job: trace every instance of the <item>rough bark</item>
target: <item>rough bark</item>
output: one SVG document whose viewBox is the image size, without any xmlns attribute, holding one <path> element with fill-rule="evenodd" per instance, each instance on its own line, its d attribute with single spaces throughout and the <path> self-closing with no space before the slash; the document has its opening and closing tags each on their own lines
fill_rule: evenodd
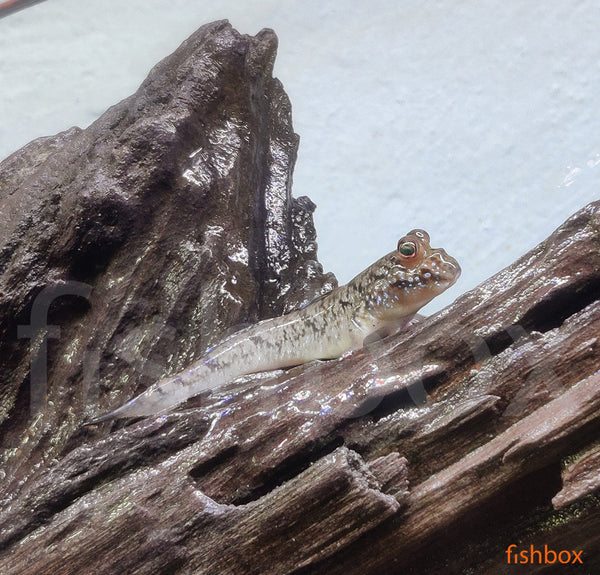
<svg viewBox="0 0 600 575">
<path fill-rule="evenodd" d="M 506 573 L 516 568 L 507 564 L 506 547 L 582 551 L 583 573 L 600 568 L 600 201 L 583 208 L 540 245 L 441 312 L 406 331 L 336 361 L 312 363 L 286 371 L 250 377 L 171 414 L 131 423 L 81 427 L 88 417 L 120 404 L 159 376 L 187 365 L 228 326 L 282 312 L 331 287 L 334 278 L 322 275 L 316 260 L 310 201 L 290 198 L 291 173 L 297 145 L 286 95 L 271 74 L 276 42 L 272 31 L 245 38 L 222 21 L 202 28 L 154 69 L 140 90 L 83 131 L 76 129 L 31 144 L 0 164 L 2 228 L 0 240 L 1 403 L 3 460 L 0 475 L 0 570 L 3 574 L 216 573 Z M 29 328 L 36 303 L 47 286 L 55 287 L 46 332 Z M 48 339 L 47 386 L 40 395 L 35 362 Z M 527 565 L 528 573 L 550 573 L 562 566 Z"/>
</svg>

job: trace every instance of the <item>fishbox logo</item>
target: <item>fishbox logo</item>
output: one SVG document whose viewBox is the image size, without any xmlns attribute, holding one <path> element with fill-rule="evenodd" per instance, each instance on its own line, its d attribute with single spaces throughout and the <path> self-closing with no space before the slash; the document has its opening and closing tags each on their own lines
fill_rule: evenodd
<svg viewBox="0 0 600 575">
<path fill-rule="evenodd" d="M 549 548 L 545 544 L 543 552 L 531 545 L 529 550 L 526 549 L 519 552 L 516 544 L 510 544 L 506 551 L 507 559 L 507 563 L 512 564 L 552 564 L 556 563 L 563 564 L 576 564 L 574 563 L 584 564 L 581 558 L 582 550 L 577 551 L 573 550 L 565 550 L 555 551 Z"/>
</svg>

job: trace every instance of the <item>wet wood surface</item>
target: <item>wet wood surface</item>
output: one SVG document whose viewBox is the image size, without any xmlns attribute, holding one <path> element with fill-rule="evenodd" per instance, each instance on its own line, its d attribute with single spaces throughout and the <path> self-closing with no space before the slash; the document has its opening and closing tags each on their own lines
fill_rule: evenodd
<svg viewBox="0 0 600 575">
<path fill-rule="evenodd" d="M 291 173 L 297 144 L 280 86 L 269 77 L 274 53 L 273 36 L 241 37 L 223 22 L 200 29 L 171 59 L 160 64 L 135 98 L 84 132 L 76 130 L 31 146 L 0 165 L 5 214 L 18 194 L 30 217 L 78 231 L 49 252 L 44 239 L 54 228 L 42 230 L 16 224 L 3 235 L 0 257 L 4 258 L 2 426 L 3 458 L 0 491 L 0 573 L 7 574 L 218 573 L 223 574 L 508 573 L 507 547 L 578 551 L 589 574 L 600 568 L 600 202 L 586 206 L 537 247 L 445 309 L 396 336 L 376 342 L 344 358 L 246 378 L 161 417 L 84 427 L 84 421 L 134 395 L 155 376 L 182 366 L 229 325 L 278 313 L 333 285 L 332 277 L 317 274 L 308 200 L 295 204 L 285 177 L 276 196 L 287 211 L 277 219 L 263 211 L 246 211 L 257 196 L 239 196 L 248 182 L 265 183 L 257 192 L 264 207 L 273 174 Z M 217 53 L 222 85 L 230 100 L 216 104 L 202 121 L 228 114 L 234 119 L 254 101 L 241 88 L 235 98 L 226 88 L 228 82 L 273 90 L 277 110 L 259 107 L 246 117 L 246 140 L 214 141 L 206 158 L 221 159 L 237 141 L 236 170 L 229 179 L 184 163 L 193 149 L 208 149 L 200 131 L 184 145 L 149 119 L 152 106 L 119 133 L 116 121 L 128 122 L 141 102 L 163 102 L 170 75 L 196 62 L 211 72 L 207 61 Z M 26 324 L 37 294 L 49 281 L 77 281 L 93 287 L 84 306 L 76 296 L 51 311 L 50 323 L 61 327 L 61 335 L 50 349 L 46 402 L 31 412 L 29 341 L 17 338 L 17 325 Z M 101 134 L 124 138 L 138 134 L 126 167 L 113 172 L 115 144 L 94 148 Z M 261 144 L 270 129 L 288 146 L 284 170 Z M 240 247 L 206 232 L 213 225 L 238 231 L 224 239 L 250 248 L 249 269 L 232 262 Z M 91 387 L 81 357 L 103 343 Z M 55 167 L 78 161 L 85 141 L 86 172 L 57 175 Z M 68 187 L 75 177 L 77 185 L 104 182 L 85 203 Z M 224 299 L 218 288 L 234 273 L 244 286 Z M 189 82 L 188 96 L 202 92 L 211 102 L 206 77 Z M 179 175 L 192 168 L 205 184 L 200 191 Z M 201 257 L 182 247 L 185 235 L 197 238 Z M 527 566 L 531 573 L 556 573 L 557 564 Z M 190 123 L 176 124 L 187 135 L 200 120 L 189 111 Z M 106 207 L 117 204 L 130 210 L 119 216 Z M 199 224 L 190 215 L 190 202 L 200 209 Z M 276 261 L 290 261 L 289 273 L 274 266 Z M 279 252 L 265 238 L 281 237 Z M 88 203 L 102 207 L 94 220 Z M 153 330 L 157 320 L 173 331 Z M 205 312 L 211 321 L 190 321 Z M 228 218 L 239 202 L 238 216 Z"/>
</svg>

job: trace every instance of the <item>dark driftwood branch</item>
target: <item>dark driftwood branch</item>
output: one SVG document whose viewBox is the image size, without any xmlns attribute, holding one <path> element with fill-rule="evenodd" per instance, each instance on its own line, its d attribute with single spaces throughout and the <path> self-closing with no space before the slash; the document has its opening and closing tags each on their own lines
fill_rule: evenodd
<svg viewBox="0 0 600 575">
<path fill-rule="evenodd" d="M 42 2 L 44 0 L 6 0 L 1 2 L 0 3 L 0 17 L 7 16 L 13 13 L 31 6 L 38 3 Z"/>
<path fill-rule="evenodd" d="M 229 325 L 278 313 L 332 286 L 333 278 L 322 275 L 316 262 L 310 200 L 292 200 L 289 181 L 297 143 L 290 124 L 289 104 L 278 82 L 270 77 L 276 38 L 267 30 L 255 38 L 241 37 L 224 22 L 203 27 L 172 56 L 158 65 L 139 91 L 88 128 L 34 142 L 1 164 L 2 211 L 12 215 L 1 237 L 2 429 L 3 456 L 0 517 L 0 570 L 3 574 L 86 573 L 415 573 L 505 573 L 508 545 L 579 551 L 589 573 L 600 567 L 600 344 L 600 203 L 590 204 L 519 261 L 404 334 L 375 343 L 339 361 L 315 362 L 286 371 L 257 376 L 204 397 L 173 414 L 132 423 L 82 428 L 85 419 L 117 405 L 157 377 L 185 366 Z M 17 325 L 27 325 L 40 290 L 49 285 L 73 286 L 73 280 L 94 288 L 88 296 L 59 298 L 51 308 L 48 323 L 61 326 L 60 339 L 49 339 L 47 403 L 33 403 L 30 341 L 17 338 Z M 545 565 L 528 565 L 528 572 L 542 572 Z"/>
</svg>

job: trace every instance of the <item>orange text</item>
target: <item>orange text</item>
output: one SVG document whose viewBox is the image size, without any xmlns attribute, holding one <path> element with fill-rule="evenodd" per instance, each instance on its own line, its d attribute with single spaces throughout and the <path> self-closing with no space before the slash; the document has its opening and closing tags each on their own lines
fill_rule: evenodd
<svg viewBox="0 0 600 575">
<path fill-rule="evenodd" d="M 512 564 L 552 564 L 557 563 L 564 564 L 583 563 L 581 558 L 582 550 L 577 551 L 573 550 L 563 550 L 557 551 L 550 549 L 545 544 L 543 550 L 537 549 L 532 545 L 527 549 L 517 551 L 517 545 L 511 543 L 506 550 L 507 559 L 507 563 Z"/>
</svg>

